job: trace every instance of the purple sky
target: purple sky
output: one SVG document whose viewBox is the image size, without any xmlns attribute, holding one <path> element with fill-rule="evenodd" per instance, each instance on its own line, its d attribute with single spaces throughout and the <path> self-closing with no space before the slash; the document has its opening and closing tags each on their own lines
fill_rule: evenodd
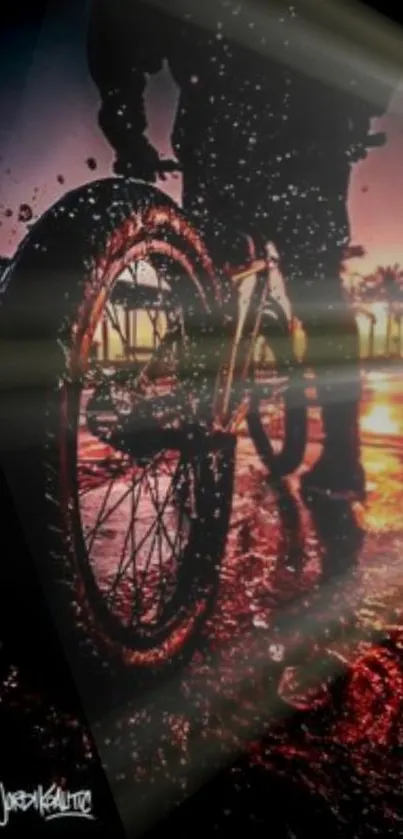
<svg viewBox="0 0 403 839">
<path fill-rule="evenodd" d="M 44 30 L 31 68 L 23 97 L 18 108 L 10 109 L 14 116 L 0 134 L 2 158 L 0 162 L 0 255 L 11 256 L 27 229 L 17 218 L 19 205 L 24 202 L 31 205 L 37 217 L 67 190 L 94 178 L 110 174 L 112 154 L 97 125 L 98 95 L 86 71 L 84 51 L 79 45 L 75 61 L 71 61 L 71 49 L 56 37 L 48 38 Z M 367 248 L 368 256 L 351 267 L 358 270 L 370 270 L 378 263 L 403 261 L 403 87 L 395 96 L 388 114 L 376 123 L 376 127 L 387 131 L 389 143 L 383 148 L 372 151 L 366 161 L 356 166 L 352 176 L 349 203 L 353 241 Z M 168 74 L 164 72 L 151 80 L 148 93 L 150 136 L 164 154 L 170 155 L 169 134 L 176 103 L 176 89 Z M 180 197 L 180 180 L 169 179 L 162 187 L 176 197 Z M 97 172 L 91 172 L 85 162 L 92 155 L 98 162 Z M 65 177 L 64 186 L 56 181 L 59 173 Z M 14 214 L 9 217 L 5 214 L 8 209 Z M 3 110 L 8 106 L 3 97 Z"/>
</svg>

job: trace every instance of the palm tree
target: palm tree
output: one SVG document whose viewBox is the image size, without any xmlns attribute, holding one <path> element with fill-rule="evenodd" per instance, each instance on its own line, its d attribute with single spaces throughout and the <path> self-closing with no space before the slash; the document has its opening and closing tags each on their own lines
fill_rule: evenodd
<svg viewBox="0 0 403 839">
<path fill-rule="evenodd" d="M 358 302 L 354 307 L 356 314 L 363 316 L 366 318 L 369 325 L 368 346 L 366 357 L 368 359 L 372 359 L 375 354 L 375 333 L 376 317 L 373 311 L 369 308 Z"/>
<path fill-rule="evenodd" d="M 344 273 L 344 284 L 351 304 L 356 314 L 364 316 L 369 323 L 369 328 L 367 358 L 373 358 L 375 349 L 375 332 L 376 316 L 369 306 L 378 300 L 376 289 L 376 283 L 373 278 L 364 276 L 358 272 L 348 273 L 347 261 L 353 258 L 360 258 L 364 256 L 366 252 L 362 246 L 353 246 L 349 245 L 345 250 L 344 260 L 342 264 L 342 273 Z"/>
<path fill-rule="evenodd" d="M 377 270 L 382 282 L 383 291 L 387 304 L 387 319 L 386 342 L 385 349 L 388 356 L 392 351 L 392 339 L 393 325 L 396 324 L 397 328 L 397 336 L 396 340 L 397 350 L 397 354 L 401 356 L 401 323 L 403 316 L 403 269 L 399 264 L 395 263 L 394 265 L 384 267 L 379 266 Z"/>
<path fill-rule="evenodd" d="M 396 340 L 398 354 L 401 355 L 401 336 L 402 330 L 401 326 L 403 315 L 403 269 L 397 264 L 390 266 L 377 266 L 373 273 L 361 277 L 357 275 L 358 281 L 354 287 L 355 305 L 369 304 L 385 302 L 387 309 L 386 331 L 384 349 L 385 356 L 389 356 L 391 352 L 393 325 L 396 324 L 398 333 Z"/>
<path fill-rule="evenodd" d="M 366 315 L 370 321 L 369 352 L 370 357 L 375 357 L 375 325 L 377 321 L 377 317 L 371 307 L 375 304 L 382 302 L 386 299 L 385 291 L 382 279 L 377 268 L 373 273 L 358 277 L 357 290 L 357 299 L 358 297 L 357 307 L 365 310 Z"/>
<path fill-rule="evenodd" d="M 366 252 L 362 245 L 356 245 L 350 244 L 345 246 L 343 254 L 343 260 L 341 269 L 344 273 L 347 269 L 346 262 L 352 259 L 365 257 Z"/>
<path fill-rule="evenodd" d="M 101 325 L 101 331 L 102 337 L 101 341 L 102 347 L 102 361 L 109 361 L 109 327 L 106 315 L 104 314 L 102 318 Z"/>
<path fill-rule="evenodd" d="M 369 326 L 367 358 L 373 358 L 375 354 L 375 327 L 377 319 L 375 314 L 367 304 L 373 302 L 362 294 L 360 289 L 358 286 L 354 286 L 350 295 L 350 299 L 356 315 L 360 315 L 366 317 Z"/>
</svg>

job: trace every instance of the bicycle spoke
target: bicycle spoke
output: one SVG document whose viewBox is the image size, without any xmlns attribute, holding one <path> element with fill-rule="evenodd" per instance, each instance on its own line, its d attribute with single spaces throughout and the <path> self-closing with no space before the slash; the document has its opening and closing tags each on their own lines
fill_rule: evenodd
<svg viewBox="0 0 403 839">
<path fill-rule="evenodd" d="M 122 568 L 130 537 L 133 543 L 134 541 L 134 532 L 136 519 L 135 512 L 137 508 L 134 497 L 136 487 L 132 483 L 130 488 L 131 492 L 131 511 L 129 524 L 127 528 L 121 555 L 116 575 L 108 593 L 107 594 L 108 600 L 116 591 L 119 583 L 123 575 Z M 138 502 L 141 490 L 141 481 L 138 484 L 137 503 Z"/>
<path fill-rule="evenodd" d="M 127 497 L 132 489 L 130 485 L 129 488 L 124 491 L 122 495 L 114 505 L 109 509 L 107 514 L 102 518 L 101 517 L 103 512 L 105 508 L 105 504 L 103 502 L 102 508 L 102 512 L 98 516 L 97 522 L 94 528 L 87 535 L 87 539 L 89 534 L 93 539 L 91 543 L 91 547 L 95 538 L 93 535 L 97 528 L 102 526 L 110 517 Z M 87 547 L 88 552 L 92 549 Z M 111 480 L 115 481 L 116 477 Z M 110 492 L 109 490 L 108 496 L 109 498 Z"/>
<path fill-rule="evenodd" d="M 113 485 L 116 479 L 114 476 L 110 481 L 109 485 L 106 492 L 99 512 L 93 530 L 86 534 L 87 539 L 89 538 L 90 542 L 87 545 L 87 550 L 89 554 L 93 544 L 95 540 L 95 537 L 98 527 L 101 526 L 101 521 L 102 515 L 104 511 L 109 498 L 112 491 Z"/>
<path fill-rule="evenodd" d="M 163 565 L 162 548 L 162 544 L 160 539 L 158 542 L 158 564 L 160 575 L 161 581 L 159 603 L 157 609 L 157 616 L 161 616 L 161 601 L 163 598 L 164 587 L 165 589 L 164 583 L 166 579 L 163 574 Z M 157 483 L 157 494 L 159 494 L 158 491 L 158 480 Z"/>
<path fill-rule="evenodd" d="M 173 547 L 165 527 L 164 523 L 161 521 L 160 525 L 164 530 L 167 542 L 168 542 L 171 548 Z M 149 489 L 150 495 L 154 504 L 154 507 L 156 507 L 156 503 L 155 503 L 150 483 L 147 476 L 147 482 Z"/>
<path fill-rule="evenodd" d="M 160 519 L 164 513 L 170 497 L 170 492 L 168 491 L 161 510 L 157 514 L 156 519 L 154 519 L 150 526 L 146 531 L 139 542 L 126 561 L 124 563 L 124 553 L 123 556 L 123 560 L 120 564 L 119 571 L 115 578 L 114 584 L 114 588 L 116 588 L 120 581 L 125 575 L 128 569 L 134 562 L 136 557 L 150 536 L 154 528 L 159 526 Z M 148 573 L 152 555 L 151 554 L 147 561 L 141 580 L 140 591 L 144 586 L 146 577 Z M 133 488 L 130 486 L 129 491 Z"/>
<path fill-rule="evenodd" d="M 116 458 L 110 457 L 105 460 L 101 460 L 96 463 L 91 462 L 89 466 L 81 461 L 80 468 L 82 474 L 79 477 L 79 483 L 83 483 L 86 479 L 95 481 L 98 478 L 98 485 L 104 476 L 106 470 L 111 471 L 116 469 L 116 474 L 110 476 L 110 480 L 116 480 L 124 475 L 128 468 L 130 463 L 129 458 L 124 457 L 120 458 Z M 90 492 L 98 487 L 92 484 L 79 489 L 79 498 L 82 499 Z"/>
<path fill-rule="evenodd" d="M 155 543 L 159 533 L 160 527 L 158 520 L 157 522 L 154 534 L 151 540 L 150 549 L 149 547 L 148 556 L 146 562 L 146 571 L 144 574 L 144 578 L 146 575 L 146 573 L 150 567 L 152 558 L 154 553 L 154 549 Z M 138 598 L 136 602 L 133 596 L 132 601 L 132 615 L 131 613 L 132 625 L 135 617 L 135 607 L 138 603 Z M 137 577 L 136 572 L 135 563 L 133 562 L 132 568 L 133 582 L 134 584 L 134 578 Z M 136 592 L 137 590 L 137 584 L 136 586 Z"/>
<path fill-rule="evenodd" d="M 170 499 L 171 495 L 171 486 L 167 492 L 165 498 L 162 508 L 157 514 L 156 521 L 154 524 L 158 526 L 161 521 L 163 515 Z M 148 537 L 151 532 L 153 525 L 152 525 L 145 537 L 141 541 L 141 543 L 137 550 L 142 546 Z M 148 566 L 146 566 L 143 573 L 141 583 L 143 587 L 145 580 L 148 570 Z"/>
<path fill-rule="evenodd" d="M 183 531 L 182 527 L 184 519 L 184 506 L 180 504 L 179 513 L 179 520 L 176 534 L 172 552 L 173 556 L 180 556 L 182 549 Z M 159 618 L 162 615 L 164 606 L 164 597 L 167 586 L 165 577 L 163 580 L 161 588 L 162 588 L 159 605 L 158 614 Z"/>
<path fill-rule="evenodd" d="M 162 586 L 164 582 L 163 565 L 162 546 L 162 541 L 160 537 L 158 540 L 158 548 L 157 546 L 158 553 L 157 560 L 159 572 L 159 579 Z M 154 477 L 156 477 L 155 483 L 156 485 L 156 491 L 157 505 L 159 508 L 159 480 L 154 469 Z M 159 613 L 159 609 L 157 607 L 157 614 Z M 162 598 L 160 596 L 159 600 Z"/>
<path fill-rule="evenodd" d="M 141 600 L 141 592 L 137 585 L 137 579 L 133 571 L 133 586 L 135 589 L 132 596 L 134 601 L 134 597 L 136 598 L 136 602 L 139 603 Z M 132 557 L 137 553 L 136 546 L 136 536 L 135 527 L 133 526 L 131 533 L 131 541 L 130 550 Z M 134 495 L 134 490 L 131 497 L 132 516 L 134 515 L 135 509 L 137 509 L 135 502 Z M 140 490 L 139 489 L 138 498 L 140 494 Z"/>
</svg>

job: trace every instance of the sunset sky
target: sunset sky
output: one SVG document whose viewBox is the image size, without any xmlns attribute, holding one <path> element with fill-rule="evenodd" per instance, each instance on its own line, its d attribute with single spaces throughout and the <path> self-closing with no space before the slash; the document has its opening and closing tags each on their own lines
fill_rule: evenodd
<svg viewBox="0 0 403 839">
<path fill-rule="evenodd" d="M 67 9 L 56 17 L 51 12 L 37 37 L 33 60 L 29 59 L 29 48 L 34 36 L 27 30 L 16 30 L 0 50 L 0 95 L 1 107 L 0 142 L 0 255 L 11 256 L 26 231 L 26 225 L 17 221 L 19 205 L 24 202 L 32 206 L 36 217 L 61 196 L 63 192 L 87 181 L 111 173 L 112 154 L 97 125 L 98 96 L 87 72 L 84 47 L 86 4 L 80 0 L 71 0 Z M 366 247 L 367 256 L 350 267 L 362 271 L 370 270 L 378 263 L 403 261 L 403 84 L 391 103 L 388 114 L 376 123 L 376 128 L 387 132 L 388 142 L 384 148 L 372 151 L 366 161 L 356 167 L 352 175 L 349 204 L 353 241 Z M 150 137 L 164 154 L 170 155 L 169 136 L 177 99 L 177 91 L 167 71 L 151 80 L 148 93 Z M 180 179 L 170 179 L 161 186 L 179 199 L 180 195 Z M 92 155 L 98 162 L 97 172 L 89 171 L 86 161 Z M 58 183 L 57 175 L 64 175 L 65 185 Z"/>
</svg>

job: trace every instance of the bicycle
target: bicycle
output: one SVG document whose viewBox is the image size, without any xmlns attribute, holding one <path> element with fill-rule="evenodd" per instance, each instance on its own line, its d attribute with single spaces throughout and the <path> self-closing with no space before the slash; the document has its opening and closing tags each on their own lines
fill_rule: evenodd
<svg viewBox="0 0 403 839">
<path fill-rule="evenodd" d="M 266 468 L 277 478 L 295 470 L 303 458 L 307 432 L 307 408 L 300 365 L 296 362 L 289 323 L 281 307 L 270 296 L 270 263 L 267 251 L 249 237 L 249 263 L 234 271 L 216 270 L 200 235 L 179 207 L 159 189 L 144 182 L 113 177 L 86 184 L 63 196 L 33 227 L 6 268 L 1 284 L 1 330 L 4 342 L 10 341 L 28 384 L 8 392 L 10 438 L 3 458 L 5 471 L 19 509 L 47 597 L 61 631 L 74 651 L 79 640 L 90 662 L 114 672 L 161 671 L 179 661 L 193 647 L 215 601 L 231 513 L 237 435 L 245 425 Z M 138 358 L 122 328 L 122 316 L 147 309 L 159 315 L 158 337 L 146 360 Z M 92 362 L 94 337 L 103 317 L 108 319 L 114 340 L 121 339 L 124 358 L 106 367 Z M 255 351 L 259 343 L 272 353 L 271 365 L 260 361 Z M 6 353 L 2 353 L 2 385 L 7 394 L 9 371 Z M 180 168 L 174 161 L 161 166 L 165 172 Z M 228 306 L 238 313 L 234 321 L 228 317 Z M 15 451 L 25 443 L 24 457 Z M 153 597 L 160 583 L 159 601 Z"/>
</svg>

